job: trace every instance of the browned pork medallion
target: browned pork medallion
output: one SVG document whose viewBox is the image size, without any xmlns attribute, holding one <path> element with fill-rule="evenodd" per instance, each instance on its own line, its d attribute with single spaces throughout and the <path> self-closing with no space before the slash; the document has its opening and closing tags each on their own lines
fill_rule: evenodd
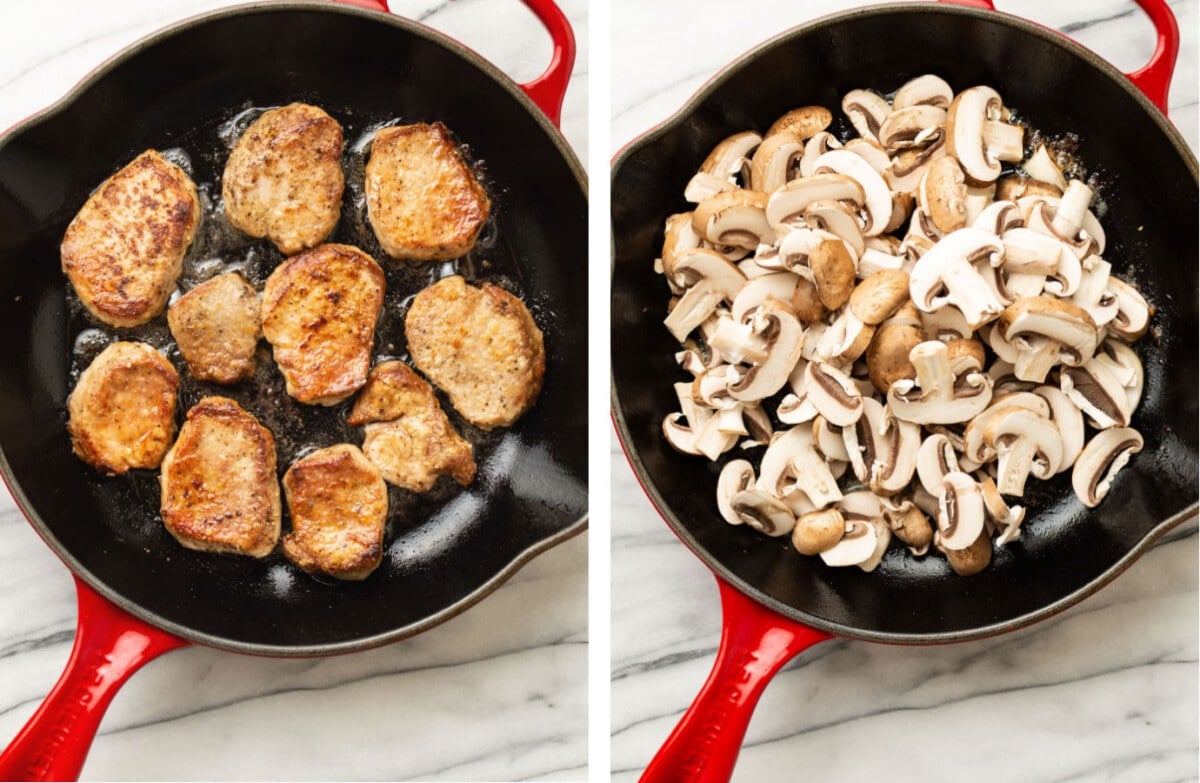
<svg viewBox="0 0 1200 783">
<path fill-rule="evenodd" d="M 174 302 L 168 309 L 168 321 L 171 332 L 192 375 L 200 380 L 224 384 L 231 384 L 252 377 L 256 367 L 255 354 L 258 341 L 262 336 L 261 317 L 261 299 L 257 291 L 240 273 L 232 272 L 217 276 L 200 284 Z"/>
<path fill-rule="evenodd" d="M 86 309 L 103 323 L 118 327 L 131 327 L 146 323 L 164 308 L 180 274 L 184 255 L 193 239 L 199 221 L 200 209 L 195 186 L 186 173 L 154 150 L 147 150 L 100 185 L 84 204 L 65 232 L 60 248 L 62 268 Z"/>
</svg>

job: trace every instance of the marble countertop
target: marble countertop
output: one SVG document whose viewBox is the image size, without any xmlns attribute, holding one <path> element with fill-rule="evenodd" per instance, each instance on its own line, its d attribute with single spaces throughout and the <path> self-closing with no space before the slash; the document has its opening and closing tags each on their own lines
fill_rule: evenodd
<svg viewBox="0 0 1200 783">
<path fill-rule="evenodd" d="M 982 641 L 936 647 L 898 647 L 843 640 L 828 641 L 799 656 L 770 683 L 752 719 L 733 779 L 744 783 L 801 780 L 1127 781 L 1137 783 L 1195 780 L 1198 776 L 1197 528 L 1194 520 L 1176 529 L 1115 582 L 1067 612 L 1022 631 Z M 720 632 L 720 609 L 715 580 L 657 515 L 634 478 L 614 437 L 612 447 L 612 781 L 634 782 L 708 675 Z M 809 5 L 779 0 L 739 4 L 736 14 L 721 0 L 613 0 L 612 152 L 629 140 L 672 114 L 719 68 L 757 43 L 809 18 L 866 3 L 838 0 Z M 1116 0 L 998 0 L 1001 9 L 1065 31 L 1127 72 L 1141 66 L 1153 49 L 1153 28 L 1133 3 Z M 1182 32 L 1182 49 L 1170 96 L 1170 116 L 1194 151 L 1197 147 L 1197 0 L 1171 2 Z"/>
<path fill-rule="evenodd" d="M 587 779 L 587 533 L 540 555 L 484 601 L 454 619 L 415 638 L 367 652 L 323 659 L 275 660 L 192 647 L 166 654 L 136 674 L 114 699 L 82 774 L 84 779 L 283 779 L 580 780 Z M 5 3 L 0 26 L 0 130 L 53 102 L 98 64 L 133 41 L 169 23 L 229 3 L 218 0 L 60 0 L 54 3 Z M 71 575 L 33 531 L 5 490 L 0 492 L 0 747 L 15 735 L 57 679 L 70 651 L 76 621 Z M 420 20 L 474 48 L 520 82 L 540 74 L 549 58 L 550 40 L 534 17 L 514 0 L 447 3 L 430 0 L 391 0 L 392 11 Z M 560 0 L 578 36 L 578 57 L 563 111 L 564 135 L 586 161 L 587 7 L 585 0 Z"/>
</svg>

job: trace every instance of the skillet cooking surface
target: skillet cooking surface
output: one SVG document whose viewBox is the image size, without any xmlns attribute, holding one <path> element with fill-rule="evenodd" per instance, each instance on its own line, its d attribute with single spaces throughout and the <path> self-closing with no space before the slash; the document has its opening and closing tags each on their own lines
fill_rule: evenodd
<svg viewBox="0 0 1200 783">
<path fill-rule="evenodd" d="M 972 638 L 1014 628 L 1066 607 L 1116 575 L 1160 533 L 1194 512 L 1197 497 L 1196 224 L 1197 208 L 1196 163 L 1179 136 L 1117 70 L 1057 34 L 1000 14 L 922 4 L 850 12 L 792 31 L 754 51 L 709 85 L 680 114 L 627 149 L 613 165 L 613 397 L 618 429 L 639 478 L 674 531 L 719 575 L 780 614 L 834 633 L 883 641 L 918 643 Z M 672 451 L 660 434 L 661 419 L 678 406 L 671 384 L 685 376 L 672 359 L 678 347 L 662 325 L 669 290 L 651 264 L 660 253 L 665 217 L 691 208 L 682 198 L 683 187 L 712 147 L 728 134 L 748 128 L 766 129 L 775 118 L 798 105 L 821 104 L 835 111 L 835 130 L 849 127 L 840 111 L 840 96 L 859 86 L 889 94 L 910 78 L 928 72 L 939 74 L 957 91 L 978 83 L 992 85 L 1033 127 L 1048 135 L 1079 134 L 1079 155 L 1096 178 L 1108 215 L 1102 216 L 1113 272 L 1134 281 L 1157 310 L 1153 333 L 1134 345 L 1146 369 L 1145 394 L 1132 424 L 1147 440 L 1098 509 L 1087 510 L 1073 497 L 1069 472 L 1049 482 L 1036 482 L 1021 503 L 1031 509 L 1018 542 L 997 549 L 991 567 L 975 577 L 958 578 L 942 557 L 913 558 L 894 543 L 878 569 L 869 575 L 856 568 L 832 568 L 794 551 L 787 538 L 771 539 L 722 521 L 715 508 L 715 479 L 724 463 L 741 455 L 736 447 L 716 464 Z"/>
<path fill-rule="evenodd" d="M 184 25 L 125 59 L 60 111 L 25 129 L 0 152 L 0 297 L 5 340 L 0 352 L 0 439 L 18 498 L 39 530 L 88 581 L 128 610 L 186 638 L 226 648 L 277 654 L 327 653 L 382 643 L 423 630 L 472 604 L 534 554 L 584 528 L 586 509 L 586 426 L 578 410 L 586 376 L 586 290 L 571 276 L 584 252 L 586 203 L 581 174 L 562 142 L 530 113 L 537 110 L 498 84 L 495 70 L 461 48 L 448 48 L 421 27 L 331 6 L 232 10 Z M 73 456 L 65 428 L 65 401 L 79 373 L 117 330 L 93 330 L 59 267 L 58 245 L 67 224 L 95 186 L 145 148 L 182 149 L 202 195 L 204 219 L 181 279 L 182 289 L 227 268 L 241 268 L 259 288 L 282 257 L 267 240 L 250 240 L 229 229 L 219 204 L 219 179 L 230 145 L 261 109 L 297 100 L 320 105 L 344 125 L 346 186 L 341 222 L 331 240 L 355 244 L 374 256 L 387 273 L 388 291 L 372 357 L 407 358 L 402 317 L 412 296 L 439 277 L 459 271 L 473 282 L 490 281 L 522 296 L 545 335 L 548 372 L 539 402 L 514 427 L 486 433 L 465 423 L 442 396 L 443 408 L 476 449 L 479 476 L 466 490 L 445 479 L 426 497 L 393 488 L 383 564 L 366 582 L 330 584 L 307 576 L 275 553 L 264 561 L 190 552 L 169 537 L 158 518 L 157 470 L 116 478 L 101 477 Z M 495 209 L 478 250 L 458 263 L 411 266 L 385 259 L 370 231 L 361 197 L 364 134 L 387 121 L 444 121 L 481 165 Z M 177 419 L 205 393 L 233 396 L 276 435 L 280 473 L 306 450 L 343 441 L 362 443 L 362 430 L 344 424 L 349 402 L 329 409 L 297 404 L 283 393 L 283 381 L 263 341 L 255 380 L 232 388 L 200 383 L 189 376 L 176 349 L 170 357 L 182 376 Z M 119 334 L 166 347 L 170 338 L 162 315 L 150 325 Z"/>
</svg>

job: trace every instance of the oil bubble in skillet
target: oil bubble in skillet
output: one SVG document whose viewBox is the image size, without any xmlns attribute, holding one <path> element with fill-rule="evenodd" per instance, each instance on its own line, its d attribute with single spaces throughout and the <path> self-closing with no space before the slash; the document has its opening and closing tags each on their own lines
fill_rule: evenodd
<svg viewBox="0 0 1200 783">
<path fill-rule="evenodd" d="M 376 333 L 371 363 L 392 359 L 409 360 L 403 322 L 414 295 L 443 277 L 458 273 L 476 285 L 489 281 L 527 301 L 537 323 L 545 331 L 555 316 L 527 294 L 517 255 L 505 240 L 498 214 L 503 212 L 504 191 L 489 179 L 483 160 L 472 164 L 492 200 L 492 212 L 473 250 L 465 257 L 441 263 L 415 263 L 393 260 L 381 250 L 368 221 L 363 185 L 371 138 L 379 128 L 413 121 L 406 118 L 371 116 L 310 96 L 296 98 L 322 107 L 342 124 L 345 141 L 342 164 L 346 184 L 339 223 L 327 241 L 354 245 L 373 257 L 385 272 L 387 290 Z M 345 422 L 355 396 L 331 407 L 303 405 L 290 397 L 265 340 L 257 346 L 257 370 L 250 380 L 230 386 L 201 382 L 191 376 L 169 332 L 165 312 L 141 327 L 120 330 L 95 321 L 68 286 L 67 309 L 72 346 L 69 365 L 72 389 L 80 374 L 103 349 L 117 340 L 138 340 L 154 346 L 170 360 L 181 376 L 176 421 L 181 426 L 188 410 L 206 395 L 231 397 L 273 433 L 280 479 L 294 461 L 320 448 L 344 442 L 362 446 L 363 431 Z M 269 241 L 249 238 L 229 224 L 221 198 L 221 176 L 230 150 L 248 126 L 271 107 L 243 104 L 173 140 L 174 146 L 160 152 L 191 174 L 200 200 L 201 218 L 171 302 L 205 280 L 232 271 L 240 272 L 261 292 L 266 279 L 285 258 Z M 107 477 L 91 471 L 90 487 L 115 542 L 162 553 L 163 559 L 188 558 L 207 570 L 237 570 L 266 595 L 286 595 L 303 573 L 286 562 L 278 548 L 263 560 L 196 552 L 183 548 L 166 532 L 159 515 L 158 471 L 135 470 L 123 477 Z M 384 569 L 405 567 L 402 553 L 441 547 L 466 532 L 487 501 L 475 484 L 465 489 L 443 476 L 429 493 L 418 494 L 389 485 L 389 512 L 386 525 Z M 506 430 L 484 431 L 465 421 L 439 390 L 439 400 L 455 428 L 473 445 L 480 478 L 498 473 L 489 466 Z M 113 172 L 142 151 L 130 149 L 122 160 L 113 161 Z M 316 581 L 346 590 L 347 583 L 315 576 Z M 287 502 L 283 503 L 283 532 L 290 530 Z M 67 411 L 61 410 L 64 440 Z M 471 161 L 469 146 L 460 146 Z"/>
</svg>

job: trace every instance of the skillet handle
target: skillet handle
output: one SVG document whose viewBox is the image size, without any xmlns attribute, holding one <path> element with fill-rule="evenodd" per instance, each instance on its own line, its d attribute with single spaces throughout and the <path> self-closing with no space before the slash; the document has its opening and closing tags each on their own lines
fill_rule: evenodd
<svg viewBox="0 0 1200 783">
<path fill-rule="evenodd" d="M 1169 88 L 1179 53 L 1180 37 L 1177 21 L 1166 0 L 1134 0 L 1149 17 L 1156 30 L 1156 47 L 1148 63 L 1141 68 L 1126 75 L 1141 92 L 1166 115 L 1168 111 L 1167 105 Z M 938 0 L 938 2 L 995 11 L 993 0 Z"/>
<path fill-rule="evenodd" d="M 791 659 L 805 649 L 832 636 L 783 617 L 758 604 L 718 578 L 723 614 L 722 636 L 713 668 L 701 691 L 640 778 L 641 783 L 724 783 L 730 779 L 753 711 L 769 680 Z"/>
<path fill-rule="evenodd" d="M 554 0 L 521 0 L 536 15 L 551 36 L 553 46 L 550 63 L 542 74 L 529 82 L 518 85 L 539 107 L 557 128 L 561 128 L 561 110 L 576 55 L 576 43 L 572 28 L 566 16 Z M 334 0 L 338 2 L 388 13 L 389 9 L 386 0 Z"/>
<path fill-rule="evenodd" d="M 77 780 L 102 718 L 114 695 L 127 678 L 144 664 L 163 653 L 184 645 L 184 641 L 146 624 L 113 605 L 77 578 L 78 625 L 73 649 L 63 674 L 35 713 L 0 756 L 0 780 Z"/>
</svg>

